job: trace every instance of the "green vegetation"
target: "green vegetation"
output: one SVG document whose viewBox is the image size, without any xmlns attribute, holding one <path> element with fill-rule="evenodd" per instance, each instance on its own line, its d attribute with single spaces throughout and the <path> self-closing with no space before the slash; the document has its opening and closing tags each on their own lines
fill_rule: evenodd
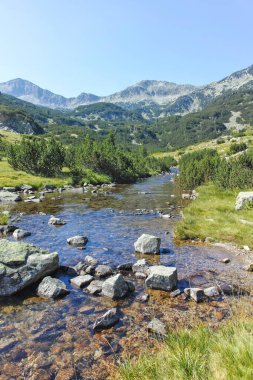
<svg viewBox="0 0 253 380">
<path fill-rule="evenodd" d="M 8 215 L 0 213 L 0 225 L 7 225 L 8 223 L 9 219 Z"/>
<path fill-rule="evenodd" d="M 180 176 L 180 182 L 181 186 L 188 189 L 192 189 L 195 187 L 208 182 L 209 181 L 214 181 L 221 189 L 242 189 L 253 186 L 253 178 L 252 174 L 253 170 L 253 150 L 249 150 L 249 151 L 240 155 L 240 156 L 229 159 L 221 158 L 215 150 L 206 149 L 198 151 L 192 153 L 188 153 L 182 156 L 179 162 Z"/>
<path fill-rule="evenodd" d="M 119 372 L 119 379 L 124 380 L 173 380 L 177 379 L 184 380 L 236 380 L 241 379 L 250 380 L 253 376 L 253 360 L 252 362 L 253 350 L 252 334 L 253 322 L 252 318 L 228 323 L 216 331 L 200 326 L 192 330 L 184 329 L 177 331 L 170 331 L 167 337 L 157 353 L 153 354 L 147 353 L 139 357 L 137 361 L 133 363 L 129 361 L 120 367 Z"/>
<path fill-rule="evenodd" d="M 245 142 L 235 143 L 237 142 L 233 143 L 232 143 L 229 148 L 229 155 L 233 155 L 239 152 L 243 151 L 247 149 L 247 144 Z"/>
<path fill-rule="evenodd" d="M 231 243 L 240 247 L 247 245 L 253 247 L 252 225 L 253 223 L 252 209 L 248 208 L 239 211 L 235 211 L 235 202 L 238 191 L 234 190 L 222 190 L 218 188 L 213 184 L 209 183 L 197 188 L 199 196 L 184 209 L 183 214 L 183 218 L 177 225 L 175 231 L 175 240 L 192 240 L 199 239 L 203 242 L 207 236 L 211 241 Z"/>
<path fill-rule="evenodd" d="M 37 188 L 42 188 L 46 185 L 53 185 L 58 187 L 62 187 L 67 184 L 71 184 L 72 179 L 68 170 L 64 170 L 57 178 L 53 177 L 49 178 L 47 177 L 35 176 L 19 170 L 14 170 L 8 163 L 6 159 L 0 160 L 0 182 L 1 186 L 19 186 L 23 184 L 28 184 Z"/>
<path fill-rule="evenodd" d="M 37 175 L 44 177 L 53 177 L 59 175 L 62 171 L 64 165 L 65 159 L 65 151 L 61 143 L 56 142 L 54 139 L 44 139 L 25 136 L 20 143 L 16 144 L 9 144 L 7 147 L 7 155 L 9 164 L 16 170 L 22 170 L 30 174 Z"/>
</svg>

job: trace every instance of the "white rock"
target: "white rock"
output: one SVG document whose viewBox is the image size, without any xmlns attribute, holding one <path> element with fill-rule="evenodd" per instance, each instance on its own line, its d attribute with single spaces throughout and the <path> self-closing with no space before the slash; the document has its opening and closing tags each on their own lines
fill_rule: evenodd
<svg viewBox="0 0 253 380">
<path fill-rule="evenodd" d="M 157 254 L 161 251 L 160 250 L 161 239 L 155 236 L 147 234 L 144 234 L 140 236 L 134 244 L 135 250 L 137 252 L 144 253 Z"/>
<path fill-rule="evenodd" d="M 76 277 L 75 277 L 70 280 L 71 284 L 79 288 L 82 288 L 90 284 L 93 279 L 94 279 L 93 276 L 89 275 L 81 275 Z"/>
<path fill-rule="evenodd" d="M 16 239 L 21 239 L 23 238 L 31 235 L 31 233 L 25 230 L 21 229 L 16 229 L 13 233 L 13 237 Z"/>
</svg>

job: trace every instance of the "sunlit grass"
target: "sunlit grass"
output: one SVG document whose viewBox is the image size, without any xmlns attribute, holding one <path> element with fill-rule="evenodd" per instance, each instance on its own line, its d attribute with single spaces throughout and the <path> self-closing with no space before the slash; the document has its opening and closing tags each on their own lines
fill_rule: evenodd
<svg viewBox="0 0 253 380">
<path fill-rule="evenodd" d="M 7 186 L 18 186 L 24 184 L 28 184 L 37 188 L 43 188 L 46 184 L 53 185 L 60 187 L 64 186 L 63 185 L 71 183 L 71 178 L 67 172 L 63 172 L 61 177 L 57 178 L 49 178 L 31 175 L 22 171 L 17 171 L 12 168 L 8 163 L 6 159 L 2 159 L 4 160 L 0 160 L 0 187 Z"/>
<path fill-rule="evenodd" d="M 229 322 L 216 331 L 202 326 L 197 327 L 191 330 L 185 329 L 169 332 L 167 338 L 161 345 L 157 353 L 153 354 L 146 353 L 140 356 L 135 362 L 127 361 L 119 368 L 119 379 L 124 380 L 188 380 L 235 380 L 242 379 L 249 380 L 253 378 L 253 341 L 252 337 L 253 319 L 246 319 L 242 321 L 238 320 Z"/>
<path fill-rule="evenodd" d="M 198 238 L 203 240 L 207 237 L 217 242 L 228 242 L 237 244 L 239 246 L 247 245 L 251 248 L 253 248 L 253 242 L 252 225 L 248 224 L 243 224 L 240 220 L 245 220 L 248 222 L 253 223 L 253 216 L 251 208 L 238 211 L 234 210 L 238 190 L 228 190 L 224 191 L 211 184 L 207 184 L 198 188 L 199 196 L 196 200 L 190 203 L 183 211 L 183 218 L 178 224 L 175 230 L 175 239 L 185 240 Z"/>
</svg>

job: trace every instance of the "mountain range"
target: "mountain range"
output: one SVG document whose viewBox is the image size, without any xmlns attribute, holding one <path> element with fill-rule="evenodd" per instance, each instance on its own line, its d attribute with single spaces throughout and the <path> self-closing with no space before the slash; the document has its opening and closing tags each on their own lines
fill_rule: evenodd
<svg viewBox="0 0 253 380">
<path fill-rule="evenodd" d="M 178 84 L 166 81 L 146 80 L 141 81 L 119 92 L 103 97 L 83 92 L 76 97 L 67 98 L 44 89 L 26 80 L 19 78 L 8 81 L 0 84 L 0 91 L 5 94 L 11 95 L 19 99 L 41 106 L 48 107 L 54 109 L 74 109 L 80 106 L 103 102 L 117 105 L 125 109 L 138 112 L 146 119 L 158 118 L 176 114 L 181 115 L 201 110 L 218 97 L 244 88 L 253 89 L 253 64 L 247 68 L 236 72 L 219 81 L 202 86 L 196 86 L 189 84 Z"/>
</svg>

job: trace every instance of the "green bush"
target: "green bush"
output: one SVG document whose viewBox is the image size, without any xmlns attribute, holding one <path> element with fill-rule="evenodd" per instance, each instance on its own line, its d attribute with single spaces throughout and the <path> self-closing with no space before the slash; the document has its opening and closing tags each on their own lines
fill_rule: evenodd
<svg viewBox="0 0 253 380">
<path fill-rule="evenodd" d="M 21 170 L 34 175 L 39 175 L 45 177 L 52 177 L 58 175 L 61 171 L 64 165 L 65 159 L 65 151 L 61 143 L 57 142 L 53 139 L 45 139 L 33 137 L 23 137 L 22 142 L 8 145 L 7 154 L 9 164 L 16 170 Z"/>
<path fill-rule="evenodd" d="M 247 149 L 247 144 L 243 142 L 239 143 L 232 143 L 229 148 L 228 154 L 231 155 L 232 155 L 245 150 Z"/>
</svg>

